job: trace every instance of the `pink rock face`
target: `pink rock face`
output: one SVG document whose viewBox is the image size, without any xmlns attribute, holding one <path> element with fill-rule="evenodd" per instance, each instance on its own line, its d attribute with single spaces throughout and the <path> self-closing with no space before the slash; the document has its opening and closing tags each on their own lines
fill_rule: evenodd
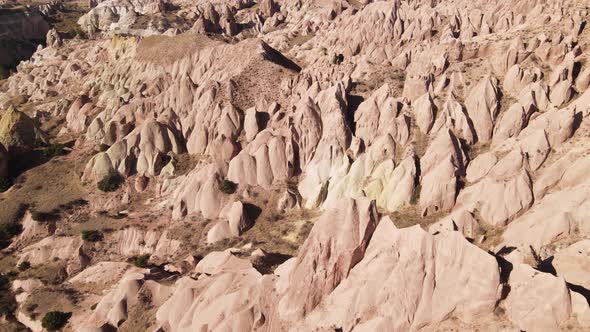
<svg viewBox="0 0 590 332">
<path fill-rule="evenodd" d="M 466 141 L 467 143 L 472 144 L 476 141 L 476 133 L 472 121 L 466 111 L 465 107 L 458 102 L 453 94 L 451 94 L 445 104 L 441 112 L 437 118 L 433 126 L 432 135 L 434 138 L 436 134 L 450 129 L 460 138 Z"/>
<path fill-rule="evenodd" d="M 456 317 L 467 322 L 473 322 L 479 317 L 492 312 L 499 293 L 499 269 L 494 257 L 469 244 L 458 232 L 445 232 L 435 236 L 430 235 L 417 226 L 401 230 L 397 229 L 389 219 L 385 218 L 381 221 L 374 234 L 363 258 L 351 271 L 349 277 L 338 286 L 305 320 L 303 329 L 338 327 L 348 331 L 369 326 L 386 326 L 389 331 L 405 331 L 423 328 L 437 323 L 450 317 Z"/>
<path fill-rule="evenodd" d="M 432 214 L 430 213 L 448 211 L 453 208 L 455 201 L 455 197 L 457 190 L 457 177 L 464 172 L 464 167 L 465 157 L 458 140 L 449 129 L 448 131 L 442 131 L 433 139 L 423 157 L 420 161 L 421 169 L 421 190 L 419 203 L 422 215 Z"/>
<path fill-rule="evenodd" d="M 274 15 L 278 10 L 278 6 L 275 2 L 274 0 L 262 0 L 260 3 L 260 9 L 263 15 L 270 17 Z"/>
<path fill-rule="evenodd" d="M 175 188 L 174 192 L 171 197 L 170 204 L 172 207 L 172 218 L 179 219 L 191 213 L 200 213 L 206 218 L 217 218 L 221 210 L 229 200 L 229 196 L 219 190 L 219 175 L 223 170 L 216 165 L 212 164 L 192 171 L 184 177 L 183 176 L 179 186 Z"/>
<path fill-rule="evenodd" d="M 279 303 L 279 312 L 282 320 L 297 321 L 310 312 L 343 280 L 347 277 L 350 271 L 363 257 L 367 246 L 378 221 L 374 202 L 367 199 L 354 200 L 350 199 L 343 199 L 338 205 L 324 213 L 314 226 L 308 238 L 300 249 L 298 258 L 289 276 L 290 283 L 289 288 Z"/>
<path fill-rule="evenodd" d="M 549 274 L 536 271 L 528 265 L 521 264 L 514 267 L 510 275 L 509 284 L 511 289 L 505 303 L 507 315 L 521 330 L 532 331 L 558 331 L 560 324 L 569 318 L 572 310 L 571 306 L 570 293 L 563 278 L 559 277 L 555 277 Z"/>
<path fill-rule="evenodd" d="M 492 136 L 492 131 L 499 112 L 499 100 L 497 83 L 497 79 L 490 77 L 481 81 L 469 94 L 466 100 L 466 107 L 471 119 L 479 141 L 486 142 L 490 140 Z"/>
<path fill-rule="evenodd" d="M 376 138 L 386 134 L 391 135 L 397 143 L 404 144 L 408 141 L 409 131 L 408 125 L 401 114 L 402 103 L 394 98 L 390 86 L 386 84 L 380 88 L 368 99 L 361 104 L 355 113 L 356 135 L 358 138 L 362 139 L 366 146 L 370 146 Z"/>
<path fill-rule="evenodd" d="M 19 263 L 25 261 L 29 262 L 33 266 L 40 265 L 57 257 L 58 259 L 66 261 L 69 260 L 76 260 L 80 259 L 82 241 L 80 238 L 68 237 L 59 237 L 51 236 L 43 239 L 43 240 L 25 248 L 23 250 L 20 256 Z"/>
<path fill-rule="evenodd" d="M 259 285 L 261 276 L 247 261 L 236 258 L 231 254 L 212 253 L 196 266 L 196 271 L 203 271 L 208 274 L 196 280 L 186 277 L 178 280 L 174 286 L 174 291 L 171 296 L 157 311 L 156 318 L 158 324 L 163 330 L 180 331 L 197 331 L 213 329 L 225 330 L 248 331 L 260 327 L 265 321 L 264 315 L 260 311 L 257 299 L 261 296 Z M 212 261 L 208 260 L 209 256 L 216 258 Z M 207 269 L 203 265 L 208 265 Z"/>
<path fill-rule="evenodd" d="M 230 203 L 229 202 L 220 215 L 223 220 L 219 221 L 214 227 L 210 229 L 207 235 L 207 243 L 213 243 L 223 239 L 240 236 L 245 231 L 252 226 L 253 223 L 248 215 L 243 203 L 239 201 Z"/>
<path fill-rule="evenodd" d="M 563 277 L 568 283 L 584 287 L 586 289 L 590 288 L 590 264 L 589 255 L 590 257 L 590 240 L 582 240 L 556 253 L 553 264 L 559 276 Z"/>
<path fill-rule="evenodd" d="M 522 129 L 524 129 L 528 123 L 530 117 L 535 111 L 531 104 L 527 110 L 519 103 L 515 103 L 502 115 L 494 130 L 494 135 L 492 143 L 494 145 L 499 145 L 507 139 L 513 137 L 518 136 Z"/>
<path fill-rule="evenodd" d="M 432 97 L 427 93 L 420 97 L 414 101 L 413 106 L 417 124 L 419 127 L 422 133 L 427 134 L 432 127 L 434 120 L 435 106 L 433 102 Z"/>
<path fill-rule="evenodd" d="M 506 156 L 489 169 L 486 176 L 479 181 L 463 190 L 457 198 L 456 210 L 467 209 L 473 212 L 477 209 L 483 221 L 494 226 L 503 226 L 530 208 L 534 200 L 532 189 L 532 182 L 528 173 L 525 169 L 525 157 L 520 151 L 516 150 Z M 485 171 L 492 164 L 479 165 L 480 162 L 493 162 L 493 158 L 487 161 L 481 159 L 471 167 L 483 167 Z M 473 181 L 477 178 L 473 173 L 468 173 Z"/>
</svg>

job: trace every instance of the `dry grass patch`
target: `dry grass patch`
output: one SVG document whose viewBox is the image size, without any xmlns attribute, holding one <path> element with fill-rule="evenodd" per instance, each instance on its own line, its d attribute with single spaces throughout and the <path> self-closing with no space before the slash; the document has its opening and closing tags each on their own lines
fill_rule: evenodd
<svg viewBox="0 0 590 332">
<path fill-rule="evenodd" d="M 446 215 L 447 213 L 439 212 L 422 217 L 420 213 L 420 209 L 418 205 L 411 205 L 394 212 L 383 211 L 379 211 L 382 216 L 389 216 L 397 228 L 406 228 L 411 227 L 416 225 L 420 225 L 424 230 L 427 230 L 429 226 L 438 221 Z"/>
<path fill-rule="evenodd" d="M 173 37 L 160 35 L 145 37 L 138 43 L 136 55 L 137 60 L 149 62 L 161 65 L 171 64 L 193 53 L 197 50 L 213 46 L 218 43 L 203 35 L 191 33 L 185 33 Z"/>
<path fill-rule="evenodd" d="M 62 283 L 68 276 L 66 270 L 66 262 L 59 260 L 54 260 L 41 265 L 37 265 L 19 273 L 18 276 L 19 279 L 26 279 L 35 278 L 40 280 L 47 284 L 51 284 L 56 285 Z"/>
<path fill-rule="evenodd" d="M 31 294 L 22 305 L 22 306 L 30 317 L 40 321 L 47 312 L 56 311 L 71 312 L 76 310 L 77 304 L 83 296 L 76 289 L 60 287 L 49 287 L 36 289 Z"/>
<path fill-rule="evenodd" d="M 49 212 L 58 210 L 62 207 L 85 196 L 85 191 L 80 181 L 78 171 L 82 170 L 85 164 L 84 162 L 75 158 L 60 157 L 52 160 L 42 165 L 33 168 L 25 172 L 16 178 L 15 183 L 11 189 L 1 194 L 0 195 L 0 222 L 4 223 L 17 218 L 22 211 L 22 206 L 26 205 L 35 211 L 42 212 Z"/>
</svg>

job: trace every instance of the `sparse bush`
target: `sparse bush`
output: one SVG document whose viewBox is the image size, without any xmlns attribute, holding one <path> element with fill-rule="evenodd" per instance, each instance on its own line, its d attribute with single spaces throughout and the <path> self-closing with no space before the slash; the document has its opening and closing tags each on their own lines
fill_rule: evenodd
<svg viewBox="0 0 590 332">
<path fill-rule="evenodd" d="M 8 190 L 13 185 L 13 181 L 9 178 L 4 177 L 0 177 L 0 192 L 4 192 Z"/>
<path fill-rule="evenodd" d="M 0 227 L 0 238 L 5 239 L 9 239 L 14 236 L 18 235 L 22 232 L 23 228 L 21 224 L 14 222 L 10 222 L 12 223 L 1 224 Z"/>
<path fill-rule="evenodd" d="M 65 153 L 64 149 L 65 145 L 61 144 L 51 144 L 43 151 L 43 155 L 46 157 L 50 157 L 49 158 L 63 155 Z"/>
<path fill-rule="evenodd" d="M 91 305 L 90 309 L 93 310 L 95 310 L 98 304 L 99 303 L 93 303 L 95 304 Z"/>
<path fill-rule="evenodd" d="M 50 331 L 55 331 L 60 329 L 64 327 L 67 323 L 72 314 L 68 312 L 69 313 L 58 311 L 53 311 L 45 314 L 42 320 L 42 327 Z"/>
<path fill-rule="evenodd" d="M 3 289 L 10 286 L 10 282 L 9 277 L 3 274 L 0 274 L 0 289 Z"/>
<path fill-rule="evenodd" d="M 30 262 L 26 261 L 22 261 L 18 266 L 18 269 L 21 271 L 25 271 L 32 267 L 31 266 Z"/>
<path fill-rule="evenodd" d="M 143 289 L 139 292 L 138 296 L 139 300 L 145 305 L 146 305 L 150 304 L 152 300 L 151 295 L 150 293 L 145 291 L 145 289 Z"/>
<path fill-rule="evenodd" d="M 67 298 L 71 303 L 76 304 L 78 303 L 81 297 L 81 294 L 76 290 L 72 288 L 65 288 L 63 291 L 65 294 Z"/>
<path fill-rule="evenodd" d="M 6 248 L 10 243 L 12 238 L 22 232 L 22 225 L 16 222 L 9 222 L 11 223 L 0 224 L 0 249 Z"/>
<path fill-rule="evenodd" d="M 413 194 L 410 200 L 410 204 L 413 205 L 415 205 L 419 203 L 421 190 L 421 186 L 422 185 L 418 184 L 415 189 Z"/>
<path fill-rule="evenodd" d="M 104 192 L 111 192 L 115 191 L 120 187 L 123 182 L 123 177 L 119 174 L 114 172 L 108 175 L 100 181 L 99 181 L 97 185 L 98 189 Z"/>
<path fill-rule="evenodd" d="M 110 147 L 109 145 L 103 143 L 98 146 L 98 150 L 101 152 L 103 152 L 107 151 Z"/>
<path fill-rule="evenodd" d="M 53 210 L 48 212 L 46 211 L 33 211 L 31 214 L 32 219 L 36 221 L 43 222 L 55 221 L 55 220 L 59 218 L 59 211 L 57 210 Z"/>
<path fill-rule="evenodd" d="M 148 266 L 149 262 L 150 255 L 149 255 L 145 254 L 147 255 L 142 255 L 134 257 L 133 260 L 133 264 L 138 267 L 142 268 L 146 268 Z"/>
<path fill-rule="evenodd" d="M 10 290 L 11 289 L 5 289 L 7 290 L 3 290 L 2 294 L 0 296 L 0 315 L 5 316 L 9 316 L 13 314 L 16 309 L 17 305 L 15 300 L 14 295 Z"/>
<path fill-rule="evenodd" d="M 233 182 L 226 179 L 222 179 L 219 183 L 219 190 L 224 193 L 230 195 L 228 194 L 232 194 L 236 191 L 237 187 L 237 184 Z"/>
<path fill-rule="evenodd" d="M 9 223 L 4 226 L 5 232 L 11 236 L 14 236 L 18 235 L 22 232 L 23 228 L 24 227 L 20 224 L 16 223 Z"/>
<path fill-rule="evenodd" d="M 58 206 L 59 210 L 64 211 L 70 212 L 74 210 L 75 208 L 84 206 L 88 205 L 88 201 L 87 201 L 83 199 L 76 199 L 76 200 L 69 201 L 71 202 L 61 204 Z"/>
<path fill-rule="evenodd" d="M 85 230 L 83 231 L 82 232 L 82 238 L 84 241 L 93 242 L 98 242 L 102 240 L 104 238 L 103 237 L 102 233 L 96 230 Z"/>
</svg>

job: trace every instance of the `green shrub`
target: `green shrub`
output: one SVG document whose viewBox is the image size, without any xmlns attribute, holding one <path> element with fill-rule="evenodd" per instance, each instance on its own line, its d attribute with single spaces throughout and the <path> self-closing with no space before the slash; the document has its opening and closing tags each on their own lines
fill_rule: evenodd
<svg viewBox="0 0 590 332">
<path fill-rule="evenodd" d="M 237 187 L 237 184 L 233 182 L 226 179 L 222 179 L 219 183 L 219 190 L 224 193 L 230 195 L 228 194 L 232 194 L 236 191 Z"/>
<path fill-rule="evenodd" d="M 100 181 L 99 181 L 97 185 L 98 189 L 104 192 L 111 192 L 115 191 L 120 187 L 123 182 L 123 178 L 120 174 L 116 173 L 111 173 L 104 178 Z"/>
<path fill-rule="evenodd" d="M 25 271 L 32 267 L 31 266 L 30 262 L 26 261 L 22 261 L 18 266 L 18 269 L 21 271 Z"/>
<path fill-rule="evenodd" d="M 103 237 L 102 233 L 96 230 L 85 230 L 83 231 L 82 232 L 82 239 L 85 241 L 94 242 L 98 242 L 102 240 L 104 238 Z"/>
<path fill-rule="evenodd" d="M 61 144 L 51 144 L 43 151 L 43 155 L 50 158 L 53 157 L 60 156 L 65 154 L 65 145 Z"/>
<path fill-rule="evenodd" d="M 149 264 L 149 261 L 150 255 L 145 254 L 147 255 L 142 255 L 134 257 L 133 260 L 133 264 L 138 267 L 142 268 L 146 268 Z"/>
<path fill-rule="evenodd" d="M 67 323 L 72 314 L 68 312 L 69 313 L 58 311 L 53 311 L 45 314 L 42 320 L 42 327 L 50 331 L 58 330 L 64 327 Z"/>
</svg>

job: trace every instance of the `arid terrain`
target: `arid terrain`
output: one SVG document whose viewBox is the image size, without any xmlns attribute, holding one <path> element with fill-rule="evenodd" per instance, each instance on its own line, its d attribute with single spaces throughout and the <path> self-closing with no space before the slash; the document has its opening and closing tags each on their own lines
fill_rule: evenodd
<svg viewBox="0 0 590 332">
<path fill-rule="evenodd" d="M 409 331 L 590 331 L 590 149 L 590 0 L 90 0 L 86 1 L 0 0 L 0 331 L 167 332 L 328 331 L 332 332 Z"/>
</svg>

